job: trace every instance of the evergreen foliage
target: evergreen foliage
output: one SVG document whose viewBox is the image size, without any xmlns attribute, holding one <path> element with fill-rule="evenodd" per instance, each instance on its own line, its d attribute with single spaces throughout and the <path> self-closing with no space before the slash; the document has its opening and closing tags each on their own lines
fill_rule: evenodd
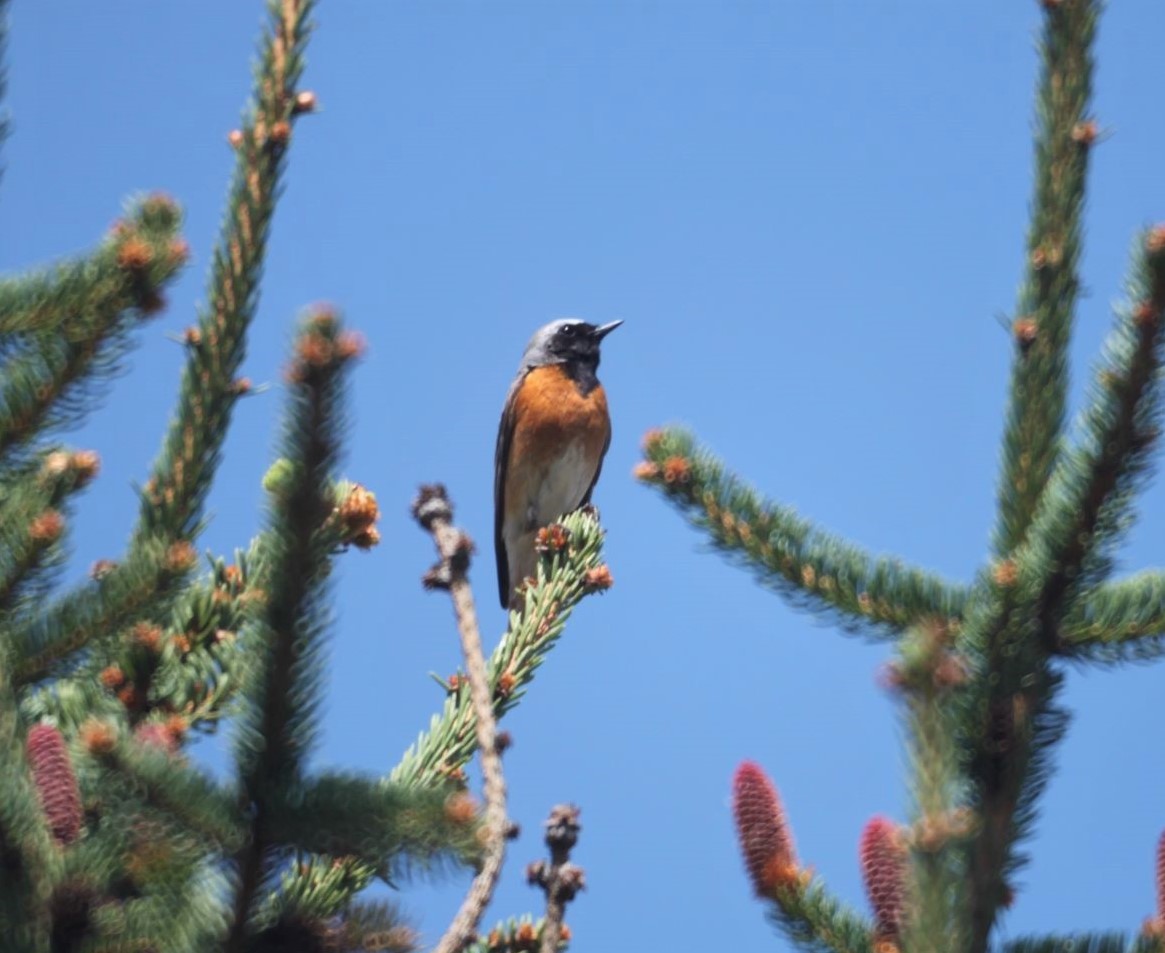
<svg viewBox="0 0 1165 953">
<path fill-rule="evenodd" d="M 1069 342 L 1078 291 L 1086 172 L 1099 129 L 1089 110 L 1099 0 L 1044 0 L 1035 140 L 1035 183 L 1025 271 L 1012 330 L 1014 351 L 991 560 L 969 584 L 949 582 L 894 558 L 871 555 L 752 490 L 678 427 L 648 433 L 637 477 L 659 491 L 721 550 L 794 602 L 861 632 L 896 643 L 899 653 L 887 679 L 905 709 L 915 814 L 897 834 L 909 856 L 902 885 L 890 889 L 883 870 L 870 890 L 875 922 L 863 925 L 805 876 L 758 882 L 755 823 L 739 832 L 747 869 L 776 922 L 802 948 L 820 950 L 866 949 L 981 953 L 990 948 L 999 909 L 1010 904 L 1056 744 L 1065 732 L 1067 716 L 1058 699 L 1065 662 L 1107 663 L 1158 657 L 1165 632 L 1165 583 L 1156 569 L 1113 582 L 1111 555 L 1131 521 L 1131 506 L 1146 478 L 1160 431 L 1163 329 L 1165 325 L 1165 225 L 1149 229 L 1134 238 L 1130 278 L 1083 411 L 1073 427 L 1065 426 Z M 1165 931 L 1160 911 L 1133 940 L 1116 935 L 1017 940 L 998 948 L 1013 951 L 1159 950 Z M 871 870 L 889 855 L 889 827 L 880 822 L 862 852 Z M 885 903 L 888 896 L 904 898 L 902 915 L 887 919 Z"/>
<path fill-rule="evenodd" d="M 172 420 L 142 491 L 140 513 L 122 558 L 95 564 L 85 584 L 57 591 L 75 498 L 99 473 L 97 455 L 50 442 L 54 430 L 81 423 L 188 256 L 177 203 L 161 194 L 140 197 L 90 254 L 0 282 L 0 760 L 0 946 L 15 953 L 128 953 L 132 951 L 412 951 L 421 939 L 393 904 L 358 897 L 375 877 L 396 888 L 417 872 L 443 872 L 481 864 L 485 845 L 509 833 L 494 829 L 467 792 L 465 767 L 479 747 L 478 719 L 499 718 L 517 704 L 582 596 L 611 585 L 599 558 L 602 532 L 593 513 L 569 514 L 541 562 L 536 583 L 487 662 L 477 653 L 489 697 L 476 711 L 464 681 L 448 685 L 445 706 L 393 771 L 383 777 L 310 770 L 321 700 L 334 562 L 344 552 L 376 547 L 378 504 L 372 491 L 338 477 L 343 448 L 346 382 L 364 344 L 328 307 L 306 313 L 296 333 L 286 377 L 287 403 L 277 458 L 264 480 L 269 510 L 264 530 L 229 559 L 209 554 L 203 570 L 196 544 L 233 409 L 251 387 L 241 372 L 269 235 L 297 122 L 315 108 L 315 94 L 300 89 L 314 0 L 269 0 L 250 104 L 231 142 L 237 153 L 221 235 L 212 257 L 206 303 L 183 337 L 186 359 Z M 234 770 L 218 781 L 190 760 L 185 749 L 196 732 L 215 732 L 222 721 L 234 732 Z M 506 941 L 523 942 L 533 919 L 511 919 Z M 489 937 L 472 936 L 470 944 L 494 950 Z"/>
</svg>

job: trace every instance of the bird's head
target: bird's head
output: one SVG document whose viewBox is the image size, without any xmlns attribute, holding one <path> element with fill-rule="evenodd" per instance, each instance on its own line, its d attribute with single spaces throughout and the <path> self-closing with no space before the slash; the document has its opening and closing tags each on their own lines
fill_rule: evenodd
<svg viewBox="0 0 1165 953">
<path fill-rule="evenodd" d="M 597 369 L 600 356 L 600 344 L 604 337 L 623 323 L 620 319 L 597 327 L 582 320 L 569 318 L 554 321 L 540 328 L 530 340 L 523 357 L 523 367 L 530 368 L 553 364 L 583 364 Z"/>
</svg>

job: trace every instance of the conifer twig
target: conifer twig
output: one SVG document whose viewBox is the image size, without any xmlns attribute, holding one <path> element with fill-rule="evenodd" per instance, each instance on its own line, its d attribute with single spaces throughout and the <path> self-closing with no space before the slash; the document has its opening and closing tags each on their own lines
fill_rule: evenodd
<svg viewBox="0 0 1165 953">
<path fill-rule="evenodd" d="M 910 566 L 893 557 L 875 556 L 822 530 L 789 508 L 767 500 L 730 474 L 687 433 L 674 427 L 649 432 L 644 441 L 646 460 L 634 470 L 639 479 L 659 489 L 696 527 L 706 531 L 718 548 L 753 568 L 762 584 L 770 585 L 799 605 L 838 615 L 842 625 L 864 627 L 888 638 L 910 625 L 927 619 L 960 620 L 968 597 L 965 588 Z"/>
<path fill-rule="evenodd" d="M 585 510 L 566 515 L 561 524 L 565 530 L 561 548 L 543 555 L 535 585 L 528 589 L 523 610 L 510 613 L 509 626 L 491 657 L 488 668 L 495 718 L 500 718 L 517 705 L 529 683 L 564 630 L 573 608 L 588 594 L 605 590 L 611 585 L 611 574 L 601 562 L 602 530 L 593 513 Z M 476 715 L 463 686 L 450 694 L 441 713 L 433 717 L 429 727 L 407 751 L 389 776 L 390 780 L 422 785 L 461 775 L 461 767 L 470 760 L 476 747 Z"/>
<path fill-rule="evenodd" d="M 443 485 L 423 486 L 412 508 L 413 516 L 432 535 L 441 560 L 425 575 L 425 588 L 446 589 L 450 592 L 459 631 L 474 715 L 476 744 L 481 756 L 484 801 L 485 853 L 481 866 L 462 905 L 435 949 L 435 953 L 455 953 L 476 935 L 477 927 L 497 885 L 504 859 L 509 822 L 506 813 L 506 789 L 497 737 L 492 695 L 472 592 L 466 575 L 473 546 L 468 536 L 452 525 L 452 509 Z"/>
<path fill-rule="evenodd" d="M 1036 937 L 1022 937 L 1003 943 L 1000 953 L 1154 953 L 1158 949 L 1147 937 L 1130 938 L 1122 933 L 1110 933 L 1059 935 Z"/>
<path fill-rule="evenodd" d="M 931 624 L 909 632 L 901 641 L 899 658 L 892 668 L 892 685 L 902 693 L 907 715 L 915 808 L 911 835 L 908 839 L 913 862 L 910 916 L 902 928 L 908 939 L 906 947 L 918 953 L 942 953 L 963 948 L 959 920 L 961 883 L 953 860 L 954 847 L 970 833 L 967 812 L 955 810 L 958 764 L 950 695 L 965 684 L 970 673 L 966 664 L 953 650 L 952 633 L 944 626 Z"/>
<path fill-rule="evenodd" d="M 82 398 L 81 385 L 115 368 L 117 355 L 125 349 L 128 332 L 141 316 L 154 313 L 161 303 L 161 288 L 175 276 L 189 256 L 186 244 L 176 236 L 181 214 L 172 200 L 164 196 L 153 196 L 138 203 L 91 258 L 58 268 L 54 277 L 39 276 L 0 283 L 0 321 L 18 322 L 15 313 L 22 309 L 54 311 L 50 322 L 65 326 L 26 339 L 3 364 L 0 381 L 0 461 L 4 461 L 48 427 L 78 421 L 95 403 Z"/>
<path fill-rule="evenodd" d="M 188 353 L 175 414 L 145 486 L 138 524 L 134 534 L 135 545 L 154 533 L 189 538 L 201 520 L 201 510 L 215 472 L 233 408 L 248 386 L 235 378 L 244 356 L 246 333 L 257 309 L 259 280 L 295 117 L 296 88 L 304 67 L 304 54 L 311 29 L 309 19 L 315 0 L 268 0 L 269 22 L 263 37 L 251 101 L 235 145 L 237 156 L 223 228 L 213 255 L 207 301 L 197 325 L 187 333 Z"/>
<path fill-rule="evenodd" d="M 1072 656 L 1107 661 L 1124 659 L 1147 660 L 1159 657 L 1165 649 L 1165 570 L 1145 570 L 1126 579 L 1105 583 L 1086 593 L 1074 603 L 1060 628 L 1060 641 L 1064 652 Z"/>
<path fill-rule="evenodd" d="M 188 543 L 163 544 L 156 540 L 132 554 L 131 561 L 88 585 L 80 587 L 14 622 L 7 636 L 13 655 L 13 682 L 24 686 L 48 676 L 61 665 L 73 661 L 74 653 L 101 637 L 110 638 L 160 595 L 167 596 L 178 589 L 195 564 L 197 555 Z"/>
<path fill-rule="evenodd" d="M 1044 4 L 1045 18 L 1041 49 L 1043 64 L 1039 86 L 1036 143 L 1035 192 L 1026 249 L 1025 277 L 1019 296 L 1014 331 L 1016 355 L 1014 360 L 1003 454 L 995 548 L 999 556 L 1008 555 L 1024 538 L 1053 467 L 1063 427 L 1068 381 L 1067 351 L 1079 283 L 1076 269 L 1081 250 L 1081 221 L 1090 148 L 1097 136 L 1096 124 L 1087 116 L 1092 82 L 1091 46 L 1099 9 L 1096 0 L 1063 0 Z"/>
<path fill-rule="evenodd" d="M 286 418 L 282 458 L 289 462 L 281 478 L 270 487 L 268 593 L 249 636 L 255 640 L 257 660 L 242 695 L 243 704 L 236 744 L 236 761 L 249 808 L 250 838 L 235 858 L 238 877 L 226 953 L 239 953 L 246 948 L 252 907 L 266 875 L 267 852 L 274 846 L 274 818 L 281 792 L 301 779 L 304 763 L 314 739 L 319 691 L 319 653 L 325 628 L 324 593 L 332 549 L 317 532 L 334 512 L 330 478 L 339 458 L 346 367 L 358 353 L 333 312 L 320 307 L 304 319 L 295 344 L 296 357 L 288 372 L 292 404 Z"/>
</svg>

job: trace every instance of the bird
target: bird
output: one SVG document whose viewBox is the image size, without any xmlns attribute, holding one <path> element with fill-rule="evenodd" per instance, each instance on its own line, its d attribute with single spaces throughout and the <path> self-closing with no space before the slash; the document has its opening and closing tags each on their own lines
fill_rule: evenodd
<svg viewBox="0 0 1165 953">
<path fill-rule="evenodd" d="M 589 503 L 611 440 L 611 425 L 606 395 L 597 375 L 602 340 L 624 322 L 620 320 L 597 326 L 575 318 L 555 320 L 538 329 L 527 344 L 516 376 L 509 389 L 502 412 L 496 441 L 494 492 L 495 516 L 495 543 L 499 596 L 502 608 L 520 609 L 524 601 L 518 590 L 525 579 L 536 575 L 538 555 L 533 546 L 538 529 Z"/>
</svg>

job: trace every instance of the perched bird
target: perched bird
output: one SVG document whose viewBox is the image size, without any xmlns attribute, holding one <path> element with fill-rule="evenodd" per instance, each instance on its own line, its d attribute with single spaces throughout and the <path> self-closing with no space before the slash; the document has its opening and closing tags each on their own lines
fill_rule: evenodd
<svg viewBox="0 0 1165 953">
<path fill-rule="evenodd" d="M 602 339 L 623 322 L 618 320 L 598 327 L 580 320 L 563 318 L 541 327 L 528 342 L 516 377 L 509 390 L 500 421 L 495 454 L 495 542 L 501 607 L 521 607 L 522 600 L 515 590 L 528 577 L 535 576 L 538 556 L 533 546 L 538 529 L 589 502 L 611 439 L 611 427 L 605 393 L 596 375 Z"/>
</svg>

